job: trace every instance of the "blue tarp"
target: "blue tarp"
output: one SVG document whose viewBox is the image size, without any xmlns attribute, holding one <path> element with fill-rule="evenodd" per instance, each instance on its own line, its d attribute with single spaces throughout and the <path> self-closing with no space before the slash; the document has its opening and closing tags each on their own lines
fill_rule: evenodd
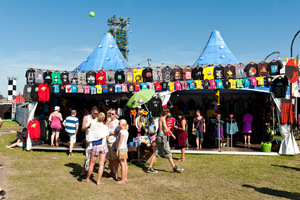
<svg viewBox="0 0 300 200">
<path fill-rule="evenodd" d="M 225 43 L 219 31 L 216 30 L 212 32 L 210 37 L 206 45 L 206 46 L 200 56 L 194 64 L 194 65 L 211 64 L 227 64 L 240 63 L 232 53 Z"/>
<path fill-rule="evenodd" d="M 81 63 L 78 67 L 73 70 L 76 71 L 80 71 L 99 70 L 120 69 L 129 68 L 129 66 L 127 62 L 121 53 L 113 37 L 110 33 L 106 33 L 103 39 L 97 47 L 90 55 L 86 60 Z"/>
</svg>

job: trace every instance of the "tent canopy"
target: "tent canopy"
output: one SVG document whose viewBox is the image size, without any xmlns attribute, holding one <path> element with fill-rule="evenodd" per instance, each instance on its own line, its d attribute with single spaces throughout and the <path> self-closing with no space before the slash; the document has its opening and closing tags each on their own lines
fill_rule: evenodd
<svg viewBox="0 0 300 200">
<path fill-rule="evenodd" d="M 239 63 L 239 62 L 229 49 L 221 36 L 220 32 L 216 30 L 211 33 L 211 34 L 209 39 L 203 51 L 197 60 L 194 64 L 194 65 L 209 64 L 228 64 Z"/>
<path fill-rule="evenodd" d="M 18 94 L 17 97 L 16 97 L 10 102 L 15 103 L 25 103 L 25 100 L 21 94 Z"/>
<path fill-rule="evenodd" d="M 106 33 L 104 37 L 100 43 L 94 51 L 90 54 L 86 60 L 81 63 L 78 67 L 73 70 L 76 71 L 84 71 L 95 70 L 99 70 L 104 69 L 102 70 L 117 69 L 128 68 L 129 66 L 127 62 L 121 53 L 113 37 L 110 33 Z"/>
</svg>

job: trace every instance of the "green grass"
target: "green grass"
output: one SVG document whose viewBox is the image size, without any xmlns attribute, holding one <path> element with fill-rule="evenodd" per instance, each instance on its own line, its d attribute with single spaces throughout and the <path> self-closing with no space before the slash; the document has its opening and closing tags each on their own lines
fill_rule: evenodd
<svg viewBox="0 0 300 200">
<path fill-rule="evenodd" d="M 65 152 L 29 152 L 23 151 L 19 148 L 11 149 L 5 149 L 4 146 L 15 139 L 15 134 L 5 134 L 0 137 L 0 159 L 3 163 L 7 180 L 6 184 L 3 186 L 7 193 L 8 199 L 129 199 L 247 199 L 300 199 L 300 186 L 299 182 L 300 168 L 300 156 L 246 156 L 224 155 L 186 155 L 186 161 L 182 162 L 175 161 L 175 164 L 185 169 L 182 174 L 176 174 L 172 173 L 170 165 L 166 159 L 159 159 L 154 168 L 160 171 L 156 174 L 148 174 L 143 171 L 145 168 L 144 164 L 138 165 L 129 165 L 128 183 L 124 185 L 119 185 L 105 177 L 101 178 L 105 185 L 97 186 L 94 181 L 87 183 L 80 182 L 79 174 L 85 158 L 82 153 L 74 153 L 74 157 L 67 157 Z M 177 158 L 181 155 L 172 155 Z"/>
<path fill-rule="evenodd" d="M 0 130 L 1 132 L 1 129 L 21 129 L 17 123 L 13 121 L 3 121 L 3 124 Z"/>
</svg>

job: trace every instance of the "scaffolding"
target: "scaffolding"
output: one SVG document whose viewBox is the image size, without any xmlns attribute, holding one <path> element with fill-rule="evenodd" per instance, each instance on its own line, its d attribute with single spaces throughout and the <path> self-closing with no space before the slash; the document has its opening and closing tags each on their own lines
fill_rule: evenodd
<svg viewBox="0 0 300 200">
<path fill-rule="evenodd" d="M 129 53 L 128 44 L 128 28 L 130 23 L 130 19 L 129 17 L 125 17 L 119 16 L 114 15 L 112 18 L 108 19 L 109 32 L 111 33 L 116 41 L 117 45 L 125 59 L 128 61 L 128 51 Z"/>
</svg>

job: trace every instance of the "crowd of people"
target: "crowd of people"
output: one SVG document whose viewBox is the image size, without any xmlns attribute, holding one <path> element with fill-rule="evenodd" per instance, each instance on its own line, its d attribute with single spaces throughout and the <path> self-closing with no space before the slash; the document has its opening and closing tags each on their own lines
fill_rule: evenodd
<svg viewBox="0 0 300 200">
<path fill-rule="evenodd" d="M 118 184 L 123 184 L 127 182 L 128 166 L 127 168 L 128 150 L 127 146 L 129 134 L 128 129 L 129 127 L 125 118 L 120 120 L 116 109 L 112 108 L 108 110 L 106 114 L 100 110 L 97 106 L 93 107 L 90 112 L 86 109 L 83 117 L 81 129 L 79 129 L 80 120 L 77 116 L 77 111 L 71 109 L 68 116 L 64 119 L 60 111 L 60 106 L 55 106 L 53 111 L 49 116 L 50 127 L 52 131 L 51 138 L 51 146 L 59 146 L 59 135 L 64 126 L 66 132 L 69 136 L 69 156 L 73 156 L 72 152 L 79 130 L 85 133 L 86 151 L 86 159 L 84 163 L 83 168 L 80 174 L 83 178 L 82 182 L 89 182 L 97 160 L 99 157 L 99 165 L 97 185 L 103 184 L 101 178 L 105 167 L 105 163 L 108 162 L 110 167 L 109 178 L 116 180 Z M 153 157 L 151 157 L 149 166 L 146 171 L 148 173 L 157 173 L 153 166 L 157 156 L 168 159 L 173 171 L 180 174 L 183 170 L 174 164 L 168 138 L 169 133 L 175 141 L 175 147 L 181 151 L 181 156 L 177 161 L 185 161 L 185 151 L 187 144 L 188 137 L 187 122 L 186 118 L 183 112 L 179 110 L 177 113 L 177 121 L 175 119 L 172 130 L 167 124 L 167 117 L 170 117 L 170 108 L 163 108 L 159 119 L 157 135 L 155 140 L 156 146 Z M 196 149 L 201 149 L 205 134 L 213 119 L 217 115 L 212 105 L 206 112 L 205 117 L 201 114 L 201 110 L 196 108 L 191 130 L 195 132 L 196 140 Z M 251 125 L 252 121 L 252 115 L 246 112 L 244 116 L 244 124 L 242 132 L 244 134 L 245 144 L 250 144 Z M 5 148 L 10 148 L 19 146 L 24 148 L 26 144 L 25 134 L 19 134 L 16 142 Z M 118 179 L 118 173 L 119 163 L 121 167 L 121 180 Z"/>
</svg>

